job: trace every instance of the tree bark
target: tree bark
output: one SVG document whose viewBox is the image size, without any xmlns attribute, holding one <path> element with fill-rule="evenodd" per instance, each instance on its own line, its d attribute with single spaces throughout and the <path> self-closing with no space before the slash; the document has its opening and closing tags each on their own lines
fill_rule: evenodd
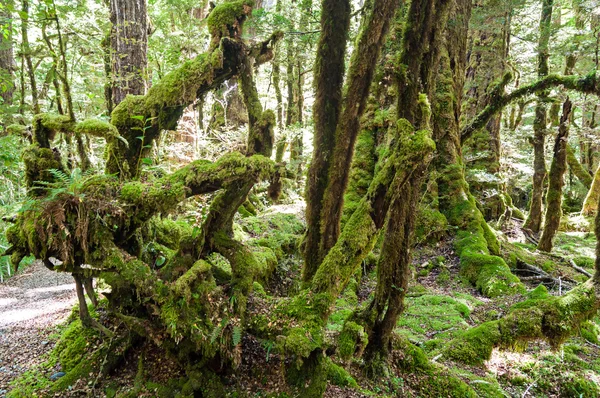
<svg viewBox="0 0 600 398">
<path fill-rule="evenodd" d="M 21 19 L 21 36 L 22 56 L 24 57 L 27 68 L 27 73 L 28 75 L 32 98 L 32 109 L 35 115 L 36 114 L 40 113 L 40 109 L 38 97 L 38 93 L 33 64 L 31 57 L 31 50 L 29 42 L 28 30 L 29 28 L 29 0 L 22 0 L 22 12 L 20 13 Z"/>
<path fill-rule="evenodd" d="M 148 28 L 147 23 L 147 9 L 146 0 L 110 0 L 110 18 L 112 25 L 111 31 L 112 89 L 112 102 L 114 107 L 124 100 L 127 94 L 142 95 L 146 93 L 147 83 L 146 77 Z"/>
<path fill-rule="evenodd" d="M 392 0 L 374 0 L 372 8 L 363 20 L 356 47 L 353 53 L 348 74 L 348 79 L 340 115 L 337 110 L 326 108 L 319 110 L 318 99 L 320 94 L 318 89 L 315 104 L 315 127 L 327 117 L 326 129 L 322 130 L 320 138 L 325 145 L 325 152 L 315 139 L 315 148 L 320 149 L 314 153 L 307 188 L 307 222 L 308 228 L 304 244 L 305 269 L 302 276 L 305 282 L 310 281 L 321 261 L 330 249 L 335 245 L 340 233 L 340 224 L 343 206 L 343 195 L 347 187 L 354 146 L 360 125 L 360 119 L 365 109 L 371 83 L 380 51 L 398 3 Z M 330 68 L 330 60 L 321 53 L 316 66 L 317 71 Z M 321 43 L 329 48 L 334 44 L 326 41 Z M 321 78 L 325 78 L 327 74 L 321 73 Z M 317 112 L 325 113 L 317 116 Z"/>
<path fill-rule="evenodd" d="M 0 34 L 0 97 L 5 110 L 7 106 L 13 105 L 13 94 L 15 90 L 14 76 L 15 64 L 13 49 L 13 42 L 12 29 L 13 29 L 11 12 L 6 7 L 0 8 L 0 32 L 6 32 Z M 10 123 L 7 111 L 0 122 L 5 125 Z M 7 1 L 6 4 L 11 3 Z"/>
<path fill-rule="evenodd" d="M 548 94 L 543 92 L 539 96 L 538 103 L 535 108 L 534 135 L 531 141 L 534 152 L 534 165 L 533 186 L 529 214 L 524 227 L 537 234 L 540 230 L 542 219 L 543 202 L 544 192 L 544 182 L 546 178 L 547 172 L 545 160 L 545 144 L 547 121 L 547 110 L 543 100 Z M 542 78 L 548 75 L 549 70 L 548 61 L 549 55 L 548 50 L 551 33 L 553 4 L 553 0 L 543 0 L 541 17 L 539 28 L 538 57 L 538 77 Z"/>
<path fill-rule="evenodd" d="M 322 217 L 323 201 L 329 178 L 328 174 L 335 143 L 335 135 L 342 105 L 342 90 L 345 68 L 345 53 L 350 20 L 351 7 L 349 0 L 323 0 L 320 25 L 321 32 L 317 48 L 316 61 L 314 70 L 315 90 L 315 100 L 313 108 L 314 126 L 314 149 L 313 158 L 308 173 L 308 178 L 306 190 L 306 217 L 307 229 L 303 245 L 303 254 L 304 260 L 303 279 L 306 283 L 311 280 L 327 251 L 321 246 L 323 234 Z"/>
<path fill-rule="evenodd" d="M 365 319 L 373 319 L 374 323 L 367 325 L 370 340 L 365 351 L 365 360 L 369 362 L 385 357 L 391 350 L 391 336 L 398 319 L 404 308 L 404 298 L 408 285 L 410 270 L 410 253 L 416 213 L 421 191 L 421 186 L 429 161 L 423 159 L 402 189 L 393 185 L 390 190 L 395 193 L 387 217 L 384 239 L 377 267 L 378 278 L 375 297 L 368 311 L 374 311 L 374 315 L 367 315 Z M 418 93 L 424 91 L 433 96 L 441 53 L 438 48 L 442 43 L 449 11 L 453 2 L 438 0 L 412 1 L 406 19 L 410 21 L 416 21 L 404 30 L 404 44 L 400 51 L 400 58 L 404 63 L 399 66 L 401 76 L 396 82 L 399 94 L 398 103 L 404 107 L 398 109 L 398 118 L 414 118 L 408 120 L 419 129 L 431 131 L 430 115 L 431 111 L 427 95 Z M 426 9 L 427 18 L 421 18 Z M 403 91 L 403 87 L 410 88 Z"/>
<path fill-rule="evenodd" d="M 564 104 L 560 121 L 559 131 L 556 137 L 554 148 L 554 156 L 549 175 L 549 185 L 546 200 L 547 205 L 545 216 L 545 222 L 538 246 L 539 250 L 551 252 L 553 244 L 553 239 L 559 226 L 562 214 L 562 190 L 564 186 L 564 177 L 567 167 L 567 152 L 569 129 L 569 122 L 572 109 L 572 105 L 571 101 L 567 99 Z"/>
<path fill-rule="evenodd" d="M 473 9 L 472 21 L 475 27 L 469 31 L 469 39 L 467 57 L 466 85 L 465 100 L 463 104 L 463 115 L 470 119 L 487 106 L 491 100 L 488 94 L 502 78 L 506 71 L 506 61 L 509 49 L 510 27 L 512 16 L 512 4 L 489 0 L 476 2 Z M 486 177 L 479 180 L 475 177 L 468 178 L 470 189 L 482 206 L 485 219 L 496 221 L 500 219 L 505 220 L 510 218 L 511 211 L 506 202 L 507 193 L 500 172 L 500 152 L 501 148 L 500 133 L 502 115 L 499 113 L 488 121 L 485 127 L 467 141 L 463 150 L 477 154 L 468 165 L 468 169 L 485 173 Z"/>
</svg>

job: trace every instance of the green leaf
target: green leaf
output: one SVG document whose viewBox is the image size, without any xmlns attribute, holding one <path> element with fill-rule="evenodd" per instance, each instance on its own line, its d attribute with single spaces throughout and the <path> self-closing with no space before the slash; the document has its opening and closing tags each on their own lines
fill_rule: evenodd
<svg viewBox="0 0 600 398">
<path fill-rule="evenodd" d="M 156 261 L 155 264 L 157 266 L 161 266 L 166 262 L 166 258 L 163 256 L 159 256 Z"/>
</svg>

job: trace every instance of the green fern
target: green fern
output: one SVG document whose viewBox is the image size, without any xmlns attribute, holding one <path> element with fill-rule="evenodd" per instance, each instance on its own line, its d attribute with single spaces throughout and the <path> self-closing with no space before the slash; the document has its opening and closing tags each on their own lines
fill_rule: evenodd
<svg viewBox="0 0 600 398">
<path fill-rule="evenodd" d="M 82 191 L 85 185 L 90 179 L 94 177 L 94 173 L 93 170 L 88 170 L 84 172 L 79 168 L 74 168 L 70 175 L 59 169 L 49 169 L 47 173 L 50 173 L 54 180 L 53 182 L 39 181 L 37 183 L 43 186 L 44 189 L 48 190 L 48 199 L 51 200 L 60 194 L 68 194 L 81 198 L 85 197 Z"/>
<path fill-rule="evenodd" d="M 236 326 L 233 327 L 232 334 L 232 343 L 234 347 L 240 344 L 242 336 L 242 331 L 241 327 L 236 325 Z"/>
<path fill-rule="evenodd" d="M 223 318 L 219 324 L 214 328 L 211 334 L 211 338 L 210 340 L 211 344 L 214 344 L 222 333 L 225 328 L 228 324 L 229 322 L 229 318 Z"/>
</svg>

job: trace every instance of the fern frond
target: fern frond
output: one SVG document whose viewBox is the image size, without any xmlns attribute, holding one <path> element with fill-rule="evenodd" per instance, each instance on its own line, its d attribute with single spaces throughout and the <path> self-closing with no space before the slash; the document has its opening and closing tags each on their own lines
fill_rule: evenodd
<svg viewBox="0 0 600 398">
<path fill-rule="evenodd" d="M 241 327 L 236 325 L 236 326 L 233 327 L 232 334 L 232 342 L 233 346 L 238 346 L 236 345 L 240 344 L 242 336 L 242 331 Z"/>
</svg>

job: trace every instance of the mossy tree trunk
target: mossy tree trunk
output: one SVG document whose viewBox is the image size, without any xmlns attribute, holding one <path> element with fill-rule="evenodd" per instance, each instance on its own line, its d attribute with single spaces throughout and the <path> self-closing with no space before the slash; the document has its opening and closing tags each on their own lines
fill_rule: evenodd
<svg viewBox="0 0 600 398">
<path fill-rule="evenodd" d="M 534 156 L 534 167 L 533 183 L 529 214 L 524 226 L 535 234 L 539 232 L 542 224 L 544 189 L 547 172 L 545 160 L 545 143 L 547 131 L 547 110 L 544 101 L 548 94 L 543 92 L 539 96 L 535 111 L 534 130 L 534 134 L 530 141 L 533 146 Z M 548 75 L 549 71 L 548 61 L 549 55 L 548 51 L 552 25 L 553 0 L 543 0 L 541 17 L 539 27 L 538 54 L 538 77 L 542 78 Z"/>
<path fill-rule="evenodd" d="M 281 89 L 281 44 L 275 50 L 275 51 L 272 63 L 272 83 L 274 87 L 277 104 L 276 112 L 277 120 L 277 126 L 280 133 L 283 131 L 284 122 L 283 119 L 283 97 Z M 282 0 L 277 0 L 275 11 L 280 14 L 282 10 L 281 4 Z"/>
<path fill-rule="evenodd" d="M 110 37 L 112 70 L 112 104 L 115 106 L 122 102 L 128 94 L 137 95 L 142 95 L 146 93 L 147 44 L 148 38 L 147 11 L 146 0 L 110 0 L 110 19 L 112 24 Z"/>
<path fill-rule="evenodd" d="M 569 131 L 569 122 L 572 110 L 572 105 L 571 101 L 567 99 L 563 106 L 562 115 L 560 120 L 559 131 L 556 137 L 554 147 L 554 155 L 549 175 L 549 185 L 546 197 L 546 209 L 544 227 L 538 245 L 538 249 L 548 252 L 552 251 L 553 239 L 559 227 L 562 214 L 562 199 L 564 183 L 564 177 L 567 167 L 567 151 Z"/>
<path fill-rule="evenodd" d="M 21 19 L 21 46 L 22 56 L 25 61 L 30 87 L 32 98 L 32 109 L 34 114 L 40 113 L 40 109 L 37 86 L 34 67 L 31 57 L 31 48 L 29 42 L 29 0 L 21 0 L 22 8 L 19 14 Z"/>
<path fill-rule="evenodd" d="M 355 49 L 352 55 L 344 96 L 336 98 L 334 103 L 341 105 L 330 109 L 326 106 L 319 110 L 319 97 L 324 95 L 317 84 L 317 96 L 315 102 L 315 132 L 320 123 L 327 122 L 321 132 L 315 134 L 315 148 L 320 148 L 313 155 L 307 186 L 307 221 L 308 227 L 303 249 L 305 260 L 303 278 L 305 282 L 309 282 L 328 251 L 335 245 L 340 233 L 340 224 L 343 206 L 343 196 L 347 187 L 355 141 L 360 127 L 360 119 L 365 109 L 377 61 L 392 18 L 398 5 L 394 0 L 374 0 L 362 22 Z M 331 62 L 321 50 L 317 55 L 316 73 L 317 79 L 326 79 L 331 70 Z M 343 43 L 321 37 L 320 45 L 330 49 L 339 43 L 343 61 L 346 38 L 343 33 Z M 324 142 L 325 146 L 318 146 L 320 141 Z M 343 64 L 341 73 L 339 77 L 343 77 Z M 324 18 L 321 23 L 328 23 Z"/>
<path fill-rule="evenodd" d="M 13 28 L 11 11 L 7 7 L 3 7 L 0 11 L 0 28 L 5 33 L 0 35 L 0 81 L 2 82 L 0 86 L 0 97 L 4 109 L 13 104 L 13 96 L 15 89 L 14 75 L 15 67 L 15 62 L 13 50 Z M 7 111 L 0 122 L 3 126 L 11 123 Z M 13 1 L 8 1 L 3 4 L 13 6 Z"/>
<path fill-rule="evenodd" d="M 582 214 L 586 216 L 593 216 L 598 209 L 598 203 L 600 196 L 600 165 L 596 171 L 594 175 L 593 181 L 584 201 L 582 209 Z"/>
<path fill-rule="evenodd" d="M 369 336 L 369 342 L 365 351 L 365 361 L 376 363 L 392 351 L 392 334 L 398 319 L 404 308 L 404 298 L 408 285 L 410 272 L 412 237 L 418 204 L 421 194 L 421 187 L 429 162 L 427 158 L 416 165 L 415 171 L 404 185 L 404 189 L 394 186 L 389 189 L 397 195 L 392 199 L 386 222 L 383 242 L 377 268 L 377 284 L 375 297 L 364 316 L 367 320 L 366 328 Z M 404 29 L 404 40 L 399 56 L 400 64 L 397 68 L 401 71 L 397 80 L 399 99 L 398 118 L 409 117 L 413 118 L 412 122 L 417 129 L 431 131 L 431 111 L 427 95 L 433 96 L 440 58 L 439 47 L 442 43 L 448 17 L 452 2 L 434 0 L 412 1 L 406 17 L 406 21 L 415 21 Z"/>
<path fill-rule="evenodd" d="M 441 49 L 442 55 L 436 87 L 435 98 L 432 105 L 434 139 L 437 147 L 436 168 L 439 175 L 437 180 L 440 210 L 446 217 L 450 225 L 456 227 L 455 249 L 460 259 L 462 274 L 487 296 L 496 296 L 508 293 L 524 291 L 524 287 L 510 271 L 509 267 L 499 255 L 499 244 L 497 238 L 486 222 L 477 206 L 466 181 L 461 146 L 461 130 L 459 126 L 462 96 L 465 78 L 467 39 L 467 32 L 471 6 L 468 0 L 457 0 L 449 23 L 447 39 Z M 474 131 L 484 126 L 487 122 L 478 126 Z"/>
<path fill-rule="evenodd" d="M 589 190 L 592 184 L 593 178 L 587 169 L 580 163 L 572 146 L 567 144 L 567 160 L 569 167 L 571 171 L 584 186 Z"/>
<path fill-rule="evenodd" d="M 381 49 L 385 40 L 391 22 L 399 3 L 391 0 L 374 0 L 371 12 L 367 13 L 361 24 L 363 29 L 359 33 L 356 46 L 351 58 L 342 106 L 342 110 L 335 133 L 335 144 L 328 172 L 328 183 L 322 199 L 323 205 L 320 220 L 322 234 L 320 248 L 325 254 L 336 242 L 340 233 L 340 224 L 343 207 L 343 195 L 347 188 L 355 142 L 360 129 L 360 120 L 365 110 L 372 81 Z M 418 129 L 421 123 L 413 123 Z"/>
<path fill-rule="evenodd" d="M 342 105 L 342 88 L 344 80 L 345 66 L 345 53 L 350 20 L 351 7 L 349 0 L 323 0 L 320 25 L 321 31 L 317 49 L 314 73 L 315 99 L 313 108 L 314 128 L 314 145 L 315 151 L 308 172 L 308 178 L 306 190 L 306 217 L 307 229 L 303 244 L 303 255 L 304 259 L 303 280 L 307 283 L 312 279 L 328 250 L 322 246 L 323 234 L 322 216 L 324 196 L 329 179 L 328 175 L 335 143 L 335 135 Z"/>
<path fill-rule="evenodd" d="M 469 32 L 465 92 L 465 98 L 463 102 L 463 117 L 470 119 L 487 106 L 490 101 L 489 93 L 503 77 L 507 69 L 506 65 L 508 54 L 513 4 L 494 0 L 475 1 Z M 482 206 L 485 220 L 502 222 L 510 218 L 512 211 L 507 199 L 508 195 L 500 171 L 500 154 L 501 148 L 500 135 L 502 114 L 500 112 L 488 121 L 485 127 L 472 136 L 463 145 L 466 156 L 473 159 L 467 165 L 467 179 L 471 191 Z M 482 173 L 486 173 L 484 178 L 476 178 Z"/>
</svg>

